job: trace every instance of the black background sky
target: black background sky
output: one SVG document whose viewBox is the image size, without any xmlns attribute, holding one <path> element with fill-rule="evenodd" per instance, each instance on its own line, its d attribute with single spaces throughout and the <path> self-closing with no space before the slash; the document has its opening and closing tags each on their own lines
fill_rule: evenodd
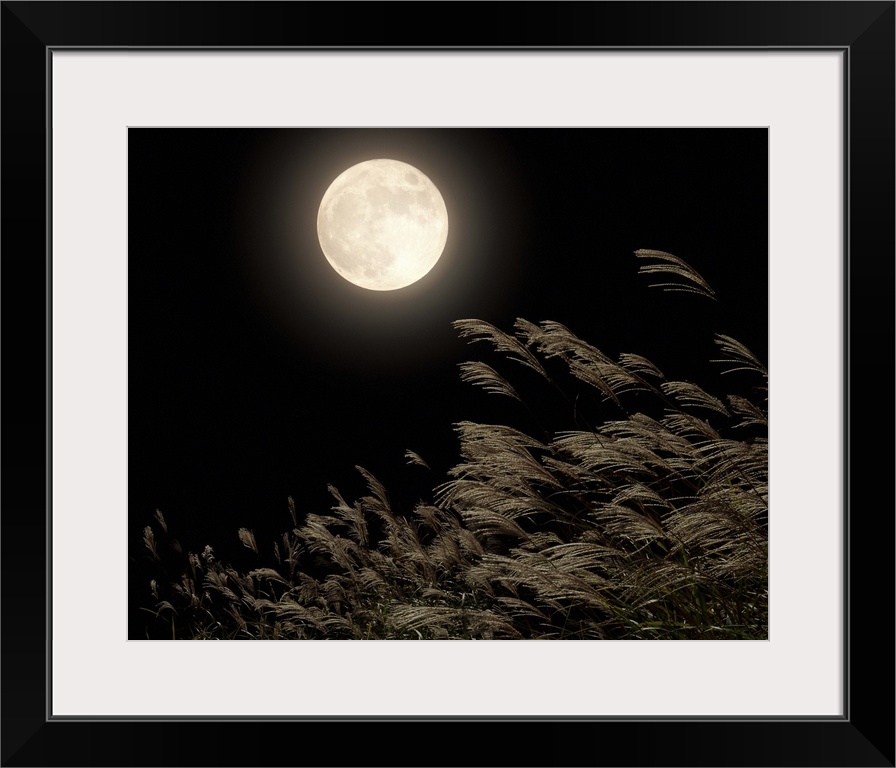
<svg viewBox="0 0 896 768">
<path fill-rule="evenodd" d="M 511 421 L 517 406 L 459 381 L 458 363 L 487 357 L 487 348 L 460 340 L 450 323 L 459 318 L 481 318 L 509 331 L 515 318 L 558 321 L 612 357 L 626 351 L 645 355 L 670 377 L 694 381 L 716 395 L 726 394 L 715 358 L 714 333 L 734 335 L 765 361 L 768 330 L 768 255 L 767 132 L 763 129 L 130 129 L 129 134 L 129 549 L 134 565 L 142 559 L 141 531 L 159 508 L 184 546 L 195 551 L 206 544 L 239 558 L 238 526 L 252 527 L 262 547 L 288 527 L 287 496 L 293 496 L 300 511 L 322 511 L 330 506 L 329 483 L 351 500 L 365 491 L 354 465 L 362 465 L 385 483 L 399 508 L 423 497 L 457 459 L 455 421 Z M 449 213 L 448 246 L 435 268 L 416 284 L 394 292 L 366 291 L 343 280 L 329 267 L 317 243 L 316 219 L 319 202 L 333 178 L 356 162 L 381 156 L 402 160 L 422 170 L 443 193 Z M 633 252 L 641 247 L 668 251 L 688 261 L 714 287 L 719 301 L 651 288 Z M 144 571 L 131 567 L 133 601 L 144 599 Z M 425 457 L 434 472 L 406 464 L 407 448 Z M 541 391 L 515 379 L 534 398 Z"/>
</svg>

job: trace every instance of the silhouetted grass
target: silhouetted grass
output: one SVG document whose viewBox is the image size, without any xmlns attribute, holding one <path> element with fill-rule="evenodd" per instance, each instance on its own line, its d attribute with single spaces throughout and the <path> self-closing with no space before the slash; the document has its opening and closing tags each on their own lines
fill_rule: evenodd
<svg viewBox="0 0 896 768">
<path fill-rule="evenodd" d="M 768 519 L 767 370 L 753 354 L 731 336 L 715 337 L 723 370 L 753 379 L 745 393 L 716 397 L 690 381 L 669 381 L 651 361 L 631 353 L 612 359 L 557 322 L 517 321 L 509 333 L 480 320 L 464 319 L 453 324 L 462 338 L 487 344 L 497 357 L 495 365 L 476 360 L 461 365 L 461 379 L 534 412 L 538 410 L 497 366 L 524 367 L 571 412 L 575 430 L 539 426 L 538 437 L 506 424 L 458 423 L 461 460 L 408 517 L 394 513 L 383 484 L 360 466 L 369 494 L 349 503 L 332 487 L 333 506 L 325 513 L 298 514 L 290 498 L 291 529 L 260 550 L 251 529 L 239 529 L 239 539 L 258 561 L 258 567 L 242 572 L 218 560 L 209 545 L 199 554 L 181 552 L 160 511 L 144 532 L 145 546 L 160 575 L 150 584 L 147 636 L 210 639 L 767 639 Z M 663 290 L 686 290 L 714 301 L 713 289 L 681 259 L 663 252 L 643 250 L 641 273 L 664 275 Z M 620 417 L 588 423 L 580 394 L 570 395 L 573 385 Z M 424 459 L 409 450 L 408 463 L 426 466 Z"/>
</svg>

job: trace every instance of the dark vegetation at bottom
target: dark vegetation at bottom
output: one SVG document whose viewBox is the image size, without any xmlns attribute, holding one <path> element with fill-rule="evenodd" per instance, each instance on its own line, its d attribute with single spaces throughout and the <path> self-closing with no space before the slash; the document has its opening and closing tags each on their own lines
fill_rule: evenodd
<svg viewBox="0 0 896 768">
<path fill-rule="evenodd" d="M 408 515 L 394 511 L 386 487 L 360 466 L 369 493 L 351 502 L 332 487 L 333 507 L 325 512 L 300 512 L 289 498 L 289 529 L 273 542 L 258 543 L 252 530 L 241 527 L 237 536 L 256 562 L 242 570 L 218 559 L 213 546 L 185 553 L 161 511 L 142 533 L 154 575 L 148 587 L 145 638 L 162 639 L 768 639 L 768 516 L 767 369 L 749 350 L 730 336 L 717 335 L 718 363 L 742 391 L 719 398 L 691 381 L 669 380 L 652 362 L 634 353 L 612 359 L 558 322 L 518 320 L 509 332 L 472 318 L 453 324 L 462 338 L 488 346 L 487 359 L 461 364 L 461 379 L 517 404 L 531 428 L 469 422 L 456 423 L 461 460 Z M 681 259 L 662 251 L 640 250 L 641 274 L 664 276 L 658 287 L 716 300 L 711 287 Z M 545 425 L 543 404 L 553 402 L 546 412 L 570 414 L 570 428 Z M 426 459 L 408 450 L 409 471 L 427 471 Z M 543 388 L 536 399 L 528 395 L 534 380 Z M 598 417 L 609 408 L 619 417 Z"/>
</svg>

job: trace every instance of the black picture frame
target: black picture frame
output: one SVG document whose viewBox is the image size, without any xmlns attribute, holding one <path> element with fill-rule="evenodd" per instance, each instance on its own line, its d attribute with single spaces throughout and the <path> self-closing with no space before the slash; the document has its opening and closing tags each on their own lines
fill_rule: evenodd
<svg viewBox="0 0 896 768">
<path fill-rule="evenodd" d="M 894 287 L 894 2 L 561 2 L 539 3 L 71 2 L 2 2 L 2 252 L 4 324 L 2 544 L 2 766 L 248 765 L 339 765 L 894 766 L 894 588 L 892 470 Z M 848 113 L 844 134 L 848 171 L 844 190 L 847 258 L 844 271 L 845 404 L 831 403 L 845 412 L 846 606 L 844 716 L 835 718 L 655 719 L 415 721 L 362 718 L 355 721 L 57 720 L 48 716 L 47 617 L 48 392 L 47 219 L 49 54 L 55 48 L 373 47 L 398 48 L 731 48 L 836 49 L 844 51 Z M 413 36 L 403 32 L 409 15 L 418 19 Z"/>
</svg>

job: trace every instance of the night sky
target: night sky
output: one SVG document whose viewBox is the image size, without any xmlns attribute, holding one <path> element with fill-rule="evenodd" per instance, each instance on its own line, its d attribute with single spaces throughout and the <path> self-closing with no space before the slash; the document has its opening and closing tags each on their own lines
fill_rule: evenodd
<svg viewBox="0 0 896 768">
<path fill-rule="evenodd" d="M 129 129 L 129 517 L 132 601 L 144 599 L 141 531 L 159 508 L 186 549 L 196 551 L 210 543 L 220 555 L 242 557 L 236 528 L 253 528 L 263 553 L 274 536 L 290 527 L 286 497 L 293 496 L 299 512 L 327 510 L 331 483 L 350 501 L 366 490 L 355 465 L 363 466 L 385 483 L 399 512 L 426 498 L 459 457 L 453 423 L 463 420 L 527 425 L 519 405 L 460 382 L 458 363 L 483 358 L 501 368 L 527 397 L 546 397 L 524 368 L 498 365 L 486 346 L 459 340 L 451 321 L 478 317 L 508 331 L 516 318 L 558 321 L 612 357 L 629 352 L 645 355 L 670 377 L 694 381 L 716 395 L 727 395 L 712 336 L 718 332 L 736 337 L 765 361 L 768 335 L 768 253 L 767 132 L 763 129 L 524 129 Z M 316 217 L 321 198 L 334 177 L 356 162 L 381 157 L 402 160 L 422 170 L 439 188 L 449 211 L 448 245 L 436 267 L 419 282 L 399 291 L 371 292 L 347 282 L 328 265 L 317 242 Z M 638 273 L 638 248 L 666 250 L 688 261 L 714 287 L 719 301 L 647 287 L 655 279 Z M 427 460 L 433 472 L 406 463 L 408 448 Z"/>
</svg>

